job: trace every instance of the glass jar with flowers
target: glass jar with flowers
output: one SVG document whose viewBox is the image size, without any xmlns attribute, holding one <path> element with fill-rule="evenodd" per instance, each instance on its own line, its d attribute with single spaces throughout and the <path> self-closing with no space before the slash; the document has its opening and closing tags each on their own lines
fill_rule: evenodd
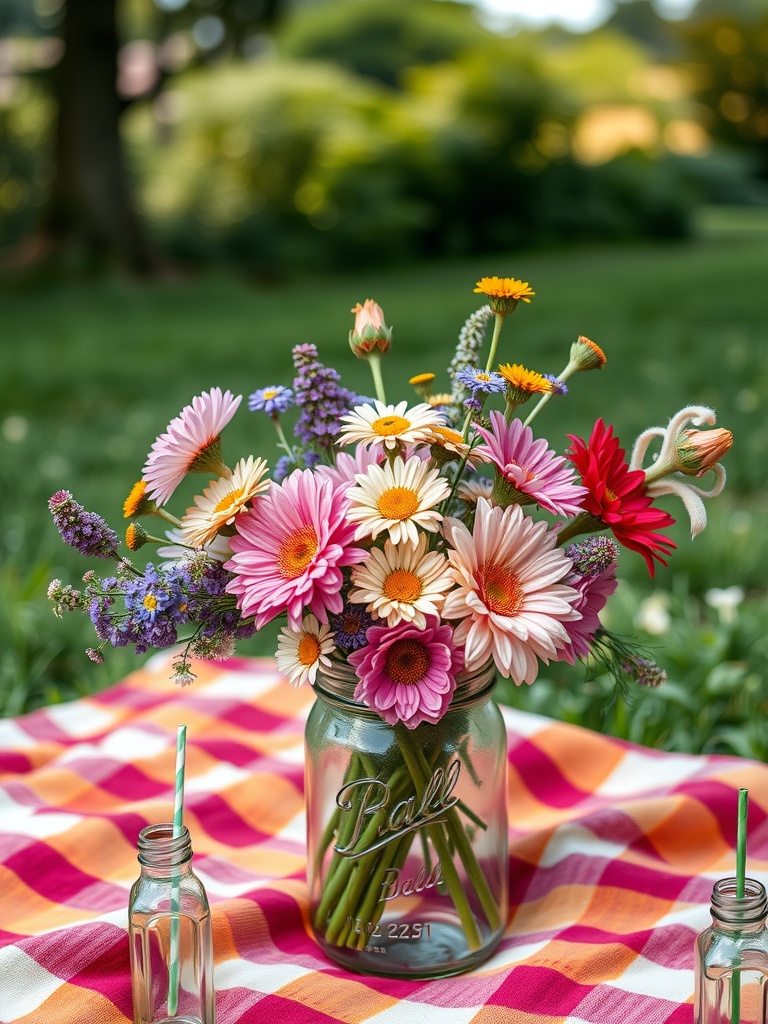
<svg viewBox="0 0 768 1024">
<path fill-rule="evenodd" d="M 615 588 L 620 545 L 642 555 L 651 575 L 676 546 L 664 531 L 675 521 L 654 502 L 663 493 L 682 498 L 694 536 L 707 523 L 703 500 L 720 492 L 726 477 L 719 460 L 732 444 L 729 430 L 715 429 L 712 409 L 686 406 L 666 426 L 641 433 L 628 460 L 613 427 L 598 419 L 588 440 L 570 434 L 570 448 L 559 454 L 531 425 L 550 400 L 563 398 L 572 375 L 605 366 L 603 349 L 579 336 L 560 375 L 545 374 L 498 358 L 504 323 L 536 293 L 521 279 L 483 277 L 474 289 L 488 300 L 465 322 L 449 372 L 451 392 L 433 393 L 434 373 L 410 379 L 419 401 L 387 403 L 382 362 L 393 340 L 381 308 L 370 299 L 356 306 L 349 346 L 371 366 L 375 398 L 360 397 L 342 386 L 338 372 L 320 363 L 315 345 L 295 346 L 293 386 L 271 385 L 250 394 L 249 408 L 272 419 L 283 454 L 269 473 L 266 458 L 249 455 L 230 467 L 222 457 L 221 435 L 242 399 L 216 387 L 196 397 L 157 439 L 125 504 L 127 556 L 106 521 L 81 507 L 67 490 L 53 494 L 49 506 L 63 539 L 84 553 L 117 561 L 111 576 L 87 572 L 82 590 L 53 580 L 49 592 L 58 613 L 78 608 L 89 614 L 100 642 L 86 653 L 100 661 L 104 647 L 132 645 L 138 652 L 177 645 L 173 679 L 183 686 L 194 680 L 194 658 L 220 658 L 269 621 L 283 619 L 276 664 L 292 684 L 311 684 L 317 695 L 307 726 L 306 782 L 310 913 L 317 940 L 329 956 L 355 971 L 409 977 L 437 977 L 468 969 L 490 956 L 508 921 L 506 734 L 492 695 L 496 674 L 528 686 L 548 662 L 602 659 L 613 674 L 657 686 L 664 670 L 601 627 L 599 615 Z M 207 474 L 209 481 L 179 519 L 166 506 L 187 473 Z M 138 567 L 131 554 L 154 543 L 159 558 Z M 153 536 L 143 524 L 152 515 L 168 524 L 163 537 Z M 281 416 L 294 415 L 293 443 L 288 441 Z M 642 463 L 657 437 L 660 449 L 647 469 Z M 692 482 L 706 473 L 714 478 L 708 490 Z M 487 358 L 480 356 L 492 324 Z"/>
</svg>

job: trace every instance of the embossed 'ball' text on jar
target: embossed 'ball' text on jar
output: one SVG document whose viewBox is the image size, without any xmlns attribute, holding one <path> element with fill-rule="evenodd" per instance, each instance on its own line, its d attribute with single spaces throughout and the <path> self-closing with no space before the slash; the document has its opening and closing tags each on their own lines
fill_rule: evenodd
<svg viewBox="0 0 768 1024">
<path fill-rule="evenodd" d="M 496 668 L 490 663 L 478 672 L 459 675 L 453 700 L 438 724 L 423 722 L 410 731 L 401 722 L 393 726 L 352 698 L 358 678 L 347 664 L 321 670 L 313 687 L 317 696 L 306 726 L 306 779 L 308 866 L 312 924 L 317 940 L 329 957 L 351 970 L 367 974 L 409 978 L 436 978 L 463 972 L 486 960 L 497 946 L 506 925 L 508 904 L 507 769 L 506 734 L 502 716 L 492 697 Z"/>
</svg>

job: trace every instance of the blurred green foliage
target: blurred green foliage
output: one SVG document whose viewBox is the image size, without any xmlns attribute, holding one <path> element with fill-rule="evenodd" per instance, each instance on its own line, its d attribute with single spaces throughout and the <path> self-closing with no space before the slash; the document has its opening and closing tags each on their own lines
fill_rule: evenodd
<svg viewBox="0 0 768 1024">
<path fill-rule="evenodd" d="M 656 18 L 682 54 L 659 66 L 649 45 L 608 28 L 582 37 L 560 32 L 500 35 L 481 27 L 468 4 L 418 0 L 336 0 L 292 8 L 270 40 L 241 56 L 226 43 L 203 64 L 196 56 L 168 58 L 172 50 L 194 54 L 193 37 L 179 30 L 154 44 L 150 4 L 124 4 L 123 22 L 157 63 L 158 91 L 131 100 L 121 122 L 139 201 L 157 243 L 182 264 L 229 263 L 264 275 L 322 264 L 341 268 L 392 263 L 421 256 L 480 253 L 568 241 L 684 237 L 701 202 L 765 201 L 751 177 L 750 153 L 729 143 L 705 155 L 679 155 L 664 142 L 667 125 L 691 125 L 699 115 L 691 94 L 701 75 L 685 76 L 710 58 L 702 48 L 710 36 L 689 36 Z M 11 143 L 0 161 L 0 227 L 5 243 L 18 241 L 34 224 L 50 178 L 50 130 L 56 101 L 44 74 L 23 78 L 0 116 Z M 611 108 L 618 123 L 640 109 L 648 113 L 650 136 L 596 159 L 583 152 L 583 115 L 598 108 Z M 732 59 L 723 73 L 746 75 L 763 43 L 760 34 L 745 53 Z M 757 85 L 753 120 L 758 129 L 764 115 Z M 660 73 L 661 88 L 646 84 Z"/>
<path fill-rule="evenodd" d="M 350 307 L 370 295 L 381 303 L 396 335 L 383 371 L 390 398 L 409 397 L 408 377 L 432 370 L 442 391 L 459 327 L 480 302 L 471 290 L 478 277 L 494 273 L 524 275 L 538 294 L 507 323 L 499 356 L 547 373 L 563 369 L 572 339 L 585 332 L 608 352 L 604 370 L 574 377 L 568 398 L 549 404 L 536 429 L 562 452 L 568 432 L 586 436 L 598 414 L 615 425 L 625 447 L 648 425 L 661 425 L 686 402 L 709 403 L 736 440 L 725 461 L 730 479 L 725 493 L 707 504 L 710 526 L 691 543 L 686 515 L 673 497 L 661 502 L 678 520 L 673 532 L 679 549 L 651 581 L 639 555 L 622 552 L 620 586 L 605 623 L 616 633 L 637 636 L 670 675 L 660 691 L 634 690 L 631 704 L 611 703 L 611 682 L 601 674 L 585 682 L 583 668 L 551 665 L 531 687 L 500 687 L 503 700 L 667 749 L 728 751 L 766 757 L 766 583 L 768 575 L 764 469 L 768 430 L 761 399 L 768 388 L 768 350 L 762 293 L 768 241 L 756 240 L 578 249 L 522 256 L 425 263 L 388 271 L 359 269 L 341 276 L 318 273 L 258 287 L 231 276 L 137 287 L 122 281 L 2 291 L 7 347 L 0 387 L 2 526 L 0 533 L 0 630 L 5 638 L 0 661 L 0 713 L 10 713 L 97 688 L 126 674 L 138 660 L 125 650 L 109 651 L 105 666 L 92 666 L 82 651 L 94 641 L 90 625 L 80 614 L 54 619 L 45 584 L 54 576 L 75 584 L 90 563 L 60 542 L 45 506 L 48 496 L 62 486 L 120 530 L 122 504 L 155 437 L 193 396 L 214 385 L 246 395 L 258 387 L 292 382 L 290 346 L 311 340 L 351 389 L 370 391 L 368 367 L 349 352 Z M 228 426 L 223 441 L 228 461 L 250 453 L 276 461 L 275 434 L 268 419 L 242 409 Z M 733 621 L 726 622 L 708 592 L 737 586 L 744 592 Z M 276 628 L 274 623 L 242 648 L 243 653 L 273 654 Z M 653 632 L 649 604 L 665 604 L 668 622 L 662 633 Z M 193 494 L 191 480 L 173 498 L 172 511 L 183 513 Z"/>
</svg>

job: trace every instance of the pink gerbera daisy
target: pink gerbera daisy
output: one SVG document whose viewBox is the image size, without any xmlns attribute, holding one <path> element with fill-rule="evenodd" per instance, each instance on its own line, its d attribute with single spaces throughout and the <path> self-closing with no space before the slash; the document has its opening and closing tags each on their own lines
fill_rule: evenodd
<svg viewBox="0 0 768 1024">
<path fill-rule="evenodd" d="M 244 617 L 254 615 L 257 629 L 281 613 L 287 612 L 289 629 L 300 631 L 305 607 L 326 624 L 328 612 L 339 613 L 342 609 L 342 567 L 363 561 L 368 556 L 365 550 L 352 546 L 355 525 L 347 521 L 348 503 L 342 491 L 334 489 L 331 481 L 318 478 L 311 470 L 296 470 L 280 485 L 274 484 L 252 509 L 240 514 L 234 522 L 238 533 L 230 539 L 234 555 L 224 566 L 236 575 L 227 587 L 228 592 L 235 594 Z"/>
<path fill-rule="evenodd" d="M 380 448 L 376 446 L 368 448 L 358 443 L 353 454 L 345 452 L 339 452 L 336 456 L 335 466 L 318 465 L 314 470 L 316 475 L 330 479 L 335 487 L 340 487 L 346 490 L 356 484 L 356 474 L 366 474 L 370 465 L 377 465 L 383 460 L 384 456 Z"/>
<path fill-rule="evenodd" d="M 608 598 L 617 589 L 616 568 L 615 564 L 602 572 L 592 576 L 572 576 L 568 578 L 569 585 L 577 590 L 579 597 L 572 607 L 581 614 L 581 618 L 568 622 L 566 628 L 570 642 L 559 652 L 559 658 L 573 665 L 578 658 L 586 657 L 590 651 L 594 635 L 600 624 L 599 614 L 605 605 Z"/>
<path fill-rule="evenodd" d="M 499 477 L 507 486 L 497 487 L 496 499 L 506 498 L 503 504 L 535 502 L 555 515 L 572 516 L 582 511 L 582 502 L 587 493 L 587 489 L 575 483 L 574 471 L 566 458 L 555 454 L 544 439 L 534 440 L 532 430 L 517 419 L 513 419 L 508 425 L 502 412 L 490 412 L 491 429 L 476 426 L 477 431 L 486 440 L 486 445 L 479 445 L 476 450 L 487 457 L 495 466 Z"/>
<path fill-rule="evenodd" d="M 348 655 L 348 661 L 355 668 L 360 680 L 355 690 L 354 699 L 370 707 L 392 726 L 401 721 L 410 730 L 425 721 L 435 724 L 440 720 L 451 701 L 456 685 L 456 673 L 462 669 L 462 651 L 454 644 L 452 628 L 432 616 L 422 628 L 404 623 L 394 627 L 374 626 L 367 630 L 367 646 Z"/>
<path fill-rule="evenodd" d="M 564 623 L 578 618 L 579 614 L 572 606 L 578 599 L 578 591 L 563 583 L 571 567 L 571 561 L 556 545 L 556 534 L 548 529 L 546 523 L 526 517 L 517 504 L 502 510 L 479 498 L 473 532 L 457 519 L 444 519 L 443 531 L 451 548 L 448 555 L 458 587 L 447 595 L 442 611 L 443 619 L 463 619 L 455 633 L 456 643 L 465 642 L 465 663 L 470 672 L 492 657 L 503 676 L 513 678 L 516 684 L 533 682 L 538 673 L 539 659 L 547 663 L 570 640 Z"/>
<path fill-rule="evenodd" d="M 160 435 L 153 444 L 143 471 L 143 478 L 148 488 L 146 496 L 160 505 L 165 504 L 188 472 L 212 473 L 224 477 L 231 471 L 222 463 L 220 441 L 221 431 L 231 419 L 239 406 L 242 396 L 234 397 L 230 391 L 222 392 L 219 387 L 194 398 L 191 405 L 185 407 L 180 414 L 171 421 L 166 432 Z"/>
</svg>

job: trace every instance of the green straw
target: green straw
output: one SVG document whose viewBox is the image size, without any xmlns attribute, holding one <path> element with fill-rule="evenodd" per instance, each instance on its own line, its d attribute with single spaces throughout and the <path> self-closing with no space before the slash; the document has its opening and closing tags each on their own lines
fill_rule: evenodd
<svg viewBox="0 0 768 1024">
<path fill-rule="evenodd" d="M 740 788 L 738 799 L 738 811 L 736 857 L 736 898 L 743 898 L 745 891 L 746 857 L 746 845 L 748 802 L 748 792 L 747 788 Z"/>
<path fill-rule="evenodd" d="M 179 968 L 179 925 L 180 899 L 178 875 L 174 874 L 171 896 L 171 943 L 168 1003 L 169 1016 L 175 1016 L 178 1006 Z M 177 740 L 173 826 L 173 838 L 178 838 L 181 834 L 183 826 L 183 813 L 185 761 L 186 725 L 179 725 L 177 731 Z"/>
<path fill-rule="evenodd" d="M 736 843 L 736 895 L 737 899 L 743 899 L 745 894 L 746 854 L 748 803 L 748 790 L 740 787 L 738 798 L 737 838 Z M 739 1024 L 740 1018 L 741 972 L 740 968 L 735 968 L 732 975 L 731 1024 Z"/>
</svg>

